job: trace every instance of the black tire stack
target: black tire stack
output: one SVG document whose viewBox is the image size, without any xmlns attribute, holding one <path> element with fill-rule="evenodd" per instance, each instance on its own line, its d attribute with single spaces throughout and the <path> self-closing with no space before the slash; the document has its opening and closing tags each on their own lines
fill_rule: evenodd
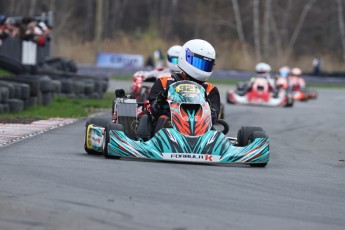
<svg viewBox="0 0 345 230">
<path fill-rule="evenodd" d="M 0 55 L 0 68 L 8 71 L 14 75 L 0 78 L 0 113 L 16 113 L 35 105 L 41 105 L 48 106 L 54 97 L 59 96 L 65 96 L 72 99 L 82 99 L 86 98 L 101 99 L 107 90 L 109 82 L 108 78 L 101 78 L 85 75 L 76 74 L 77 69 L 75 64 L 73 61 L 60 58 L 56 58 L 48 59 L 44 62 L 36 66 L 25 66 L 18 62 L 4 56 Z"/>
</svg>

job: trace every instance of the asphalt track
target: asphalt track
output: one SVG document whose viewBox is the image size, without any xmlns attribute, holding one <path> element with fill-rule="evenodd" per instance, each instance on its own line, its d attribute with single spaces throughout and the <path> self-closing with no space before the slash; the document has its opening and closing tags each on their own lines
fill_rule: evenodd
<svg viewBox="0 0 345 230">
<path fill-rule="evenodd" d="M 125 160 L 111 160 L 98 156 L 87 155 L 83 149 L 84 120 L 0 148 L 0 229 L 143 229 L 147 230 L 158 229 L 180 230 L 203 229 L 345 229 L 345 151 L 343 147 L 345 134 L 345 90 L 319 89 L 319 98 L 315 101 L 299 102 L 292 108 L 273 108 L 226 105 L 226 119 L 231 125 L 230 136 L 234 136 L 242 125 L 262 126 L 267 132 L 271 141 L 271 158 L 267 168 L 256 168 L 233 166 L 217 166 Z M 119 82 L 115 85 L 128 87 L 128 83 Z M 224 99 L 225 87 L 220 87 Z"/>
</svg>

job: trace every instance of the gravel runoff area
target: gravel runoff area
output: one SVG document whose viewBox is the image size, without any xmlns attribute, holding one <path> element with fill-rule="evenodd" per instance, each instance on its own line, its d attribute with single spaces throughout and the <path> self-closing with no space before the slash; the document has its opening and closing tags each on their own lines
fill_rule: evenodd
<svg viewBox="0 0 345 230">
<path fill-rule="evenodd" d="M 43 120 L 29 121 L 25 122 L 21 121 L 21 123 L 17 123 L 14 121 L 6 121 L 0 120 L 0 147 L 6 145 L 28 138 L 45 132 L 55 128 L 70 124 L 78 120 L 74 118 L 49 118 L 51 119 Z"/>
</svg>

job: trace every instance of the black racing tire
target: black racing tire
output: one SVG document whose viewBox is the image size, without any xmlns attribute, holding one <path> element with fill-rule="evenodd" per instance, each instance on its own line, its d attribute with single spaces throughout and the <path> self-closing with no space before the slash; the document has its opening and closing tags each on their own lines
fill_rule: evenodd
<svg viewBox="0 0 345 230">
<path fill-rule="evenodd" d="M 9 89 L 5 87 L 1 87 L 0 85 L 0 103 L 6 103 L 9 98 Z"/>
<path fill-rule="evenodd" d="M 15 83 L 13 84 L 14 88 L 14 94 L 13 98 L 20 99 L 21 99 L 21 94 L 22 94 L 20 85 L 17 83 Z"/>
<path fill-rule="evenodd" d="M 95 84 L 93 80 L 91 79 L 86 79 L 85 81 L 84 79 L 84 84 L 85 84 L 84 88 L 84 92 L 86 95 L 90 95 L 94 92 L 95 86 Z"/>
<path fill-rule="evenodd" d="M 102 81 L 102 91 L 104 94 L 107 90 L 109 86 L 109 83 L 106 81 Z"/>
<path fill-rule="evenodd" d="M 9 99 L 8 98 L 7 103 L 9 107 L 9 112 L 12 113 L 17 113 L 23 111 L 24 107 L 24 103 L 23 100 L 17 99 Z"/>
<path fill-rule="evenodd" d="M 24 101 L 24 109 L 26 109 L 34 106 L 38 104 L 38 98 L 36 97 L 30 97 L 25 100 Z"/>
<path fill-rule="evenodd" d="M 27 72 L 26 68 L 18 61 L 6 56 L 2 55 L 0 55 L 0 68 L 8 71 L 15 74 L 21 74 Z"/>
<path fill-rule="evenodd" d="M 84 94 L 85 88 L 85 84 L 82 82 L 74 81 L 74 86 L 73 86 L 75 90 L 75 92 L 77 95 Z"/>
<path fill-rule="evenodd" d="M 92 118 L 88 120 L 85 125 L 85 129 L 84 146 L 84 150 L 85 150 L 87 154 L 94 155 L 101 154 L 101 153 L 94 150 L 87 149 L 86 144 L 86 134 L 88 126 L 92 124 L 93 125 L 102 127 L 106 127 L 108 120 L 101 118 Z"/>
<path fill-rule="evenodd" d="M 219 114 L 218 119 L 224 119 L 224 106 L 222 102 L 220 105 L 220 110 Z"/>
<path fill-rule="evenodd" d="M 53 98 L 53 94 L 50 92 L 45 92 L 47 93 L 42 93 L 42 105 L 47 106 L 50 104 Z"/>
<path fill-rule="evenodd" d="M 29 98 L 30 96 L 30 86 L 27 84 L 23 84 L 25 83 L 19 85 L 21 89 L 21 92 L 20 99 L 25 100 Z"/>
<path fill-rule="evenodd" d="M 247 145 L 248 144 L 249 144 L 253 142 L 256 138 L 268 138 L 267 134 L 263 131 L 253 131 L 250 135 L 248 139 Z M 268 164 L 266 163 L 254 163 L 249 165 L 252 167 L 264 167 Z"/>
<path fill-rule="evenodd" d="M 108 152 L 108 145 L 110 142 L 110 136 L 109 132 L 112 130 L 124 131 L 124 129 L 122 125 L 116 123 L 108 122 L 105 129 L 105 143 L 104 147 L 103 154 L 105 158 L 118 159 L 122 158 L 119 156 L 109 155 Z"/>
<path fill-rule="evenodd" d="M 287 102 L 285 106 L 286 107 L 293 107 L 294 103 L 293 95 L 290 95 L 290 98 L 289 95 L 284 96 L 286 97 Z"/>
<path fill-rule="evenodd" d="M 3 104 L 3 113 L 6 114 L 10 113 L 10 109 L 8 104 Z"/>
<path fill-rule="evenodd" d="M 53 86 L 52 79 L 50 77 L 46 76 L 41 76 L 39 80 L 40 84 L 40 89 L 42 93 L 45 93 L 53 91 Z"/>
<path fill-rule="evenodd" d="M 61 82 L 61 92 L 67 94 L 71 94 L 75 92 L 73 88 L 73 81 L 69 79 L 62 79 Z"/>
<path fill-rule="evenodd" d="M 98 92 L 99 94 L 103 94 L 103 83 L 102 82 L 104 81 L 100 80 L 95 80 L 95 92 Z"/>
<path fill-rule="evenodd" d="M 61 82 L 57 80 L 52 80 L 52 92 L 57 94 L 61 93 Z"/>
<path fill-rule="evenodd" d="M 262 131 L 264 130 L 260 127 L 254 127 L 242 126 L 240 130 L 238 131 L 237 138 L 238 146 L 243 147 L 247 145 L 248 143 L 249 136 L 255 131 Z"/>
<path fill-rule="evenodd" d="M 14 98 L 15 92 L 15 90 L 13 84 L 10 83 L 5 81 L 0 81 L 0 87 L 3 87 L 8 89 L 8 98 Z"/>
</svg>

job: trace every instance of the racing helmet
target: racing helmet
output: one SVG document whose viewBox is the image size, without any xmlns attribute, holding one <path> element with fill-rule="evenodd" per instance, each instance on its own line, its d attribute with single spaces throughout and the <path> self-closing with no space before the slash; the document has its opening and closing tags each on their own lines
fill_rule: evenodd
<svg viewBox="0 0 345 230">
<path fill-rule="evenodd" d="M 291 70 L 291 74 L 294 76 L 301 76 L 302 74 L 302 70 L 299 68 L 296 67 Z"/>
<path fill-rule="evenodd" d="M 189 76 L 197 81 L 203 82 L 208 80 L 207 79 L 211 76 L 215 62 L 216 54 L 215 50 L 211 44 L 204 40 L 198 39 L 194 39 L 189 41 L 184 44 L 179 55 L 178 67 Z"/>
<path fill-rule="evenodd" d="M 259 74 L 266 74 L 270 72 L 271 70 L 271 66 L 266 63 L 260 62 L 262 63 L 258 63 L 255 67 L 255 71 Z"/>
<path fill-rule="evenodd" d="M 179 45 L 175 45 L 171 47 L 170 47 L 167 52 L 167 59 L 166 61 L 168 68 L 174 71 L 178 71 L 180 70 L 177 64 L 178 62 L 179 55 L 180 51 L 182 48 L 183 47 Z"/>
<path fill-rule="evenodd" d="M 288 66 L 284 66 L 280 68 L 279 71 L 279 76 L 284 77 L 288 77 L 290 73 L 290 68 Z"/>
</svg>

